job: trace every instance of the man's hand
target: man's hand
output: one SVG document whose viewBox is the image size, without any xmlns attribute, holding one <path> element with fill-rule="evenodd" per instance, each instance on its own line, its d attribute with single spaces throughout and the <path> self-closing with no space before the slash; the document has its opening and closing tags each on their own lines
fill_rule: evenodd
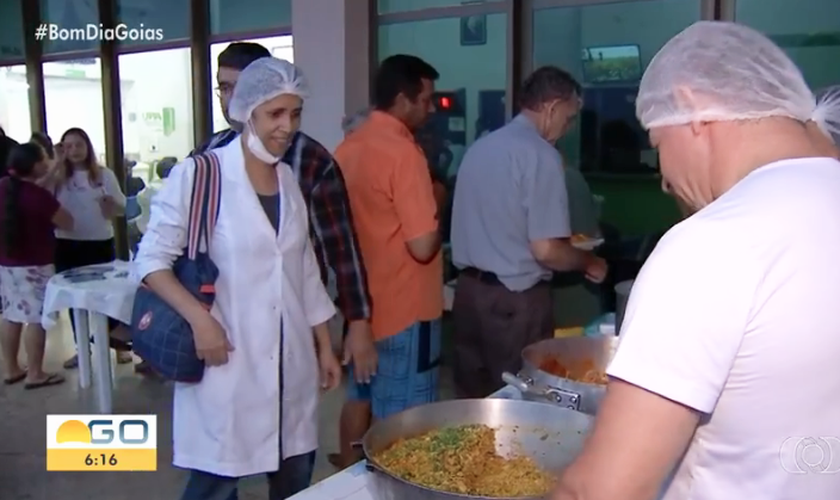
<svg viewBox="0 0 840 500">
<path fill-rule="evenodd" d="M 341 374 L 342 370 L 338 360 L 332 349 L 320 349 L 318 353 L 321 387 L 324 392 L 332 390 L 338 387 L 341 381 Z"/>
<path fill-rule="evenodd" d="M 208 366 L 220 366 L 228 363 L 228 353 L 234 350 L 227 337 L 222 327 L 214 317 L 209 312 L 201 315 L 191 323 L 194 341 L 198 358 L 205 361 Z"/>
<path fill-rule="evenodd" d="M 351 321 L 348 328 L 348 333 L 344 341 L 343 357 L 342 362 L 343 365 L 353 364 L 353 370 L 355 378 L 358 383 L 370 383 L 371 379 L 376 373 L 378 358 L 372 334 L 369 323 L 365 320 Z"/>
<path fill-rule="evenodd" d="M 602 258 L 593 255 L 589 257 L 589 261 L 584 272 L 587 280 L 596 283 L 602 283 L 606 277 L 607 271 L 607 266 L 606 261 Z"/>
</svg>

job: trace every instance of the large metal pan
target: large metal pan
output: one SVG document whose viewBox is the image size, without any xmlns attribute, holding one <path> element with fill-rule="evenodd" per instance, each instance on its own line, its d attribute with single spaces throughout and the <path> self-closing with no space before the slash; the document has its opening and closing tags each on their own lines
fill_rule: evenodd
<svg viewBox="0 0 840 500">
<path fill-rule="evenodd" d="M 376 500 L 425 500 L 484 499 L 489 497 L 464 495 L 433 490 L 394 476 L 376 462 L 376 454 L 402 438 L 415 437 L 436 429 L 471 424 L 484 424 L 496 429 L 496 446 L 499 453 L 503 455 L 513 452 L 527 454 L 546 470 L 559 472 L 579 454 L 594 419 L 581 413 L 544 403 L 519 400 L 495 399 L 467 399 L 441 402 L 416 407 L 374 423 L 363 439 L 362 444 L 369 468 L 372 472 L 371 491 Z"/>
<path fill-rule="evenodd" d="M 534 401 L 546 401 L 565 408 L 572 409 L 591 415 L 595 415 L 605 395 L 606 387 L 602 385 L 583 383 L 559 377 L 543 371 L 539 367 L 549 358 L 557 359 L 560 363 L 569 366 L 590 359 L 597 369 L 605 369 L 613 356 L 618 344 L 618 336 L 601 336 L 599 337 L 569 337 L 544 340 L 526 347 L 522 353 L 523 368 L 518 374 L 504 373 L 503 380 L 521 391 L 524 399 Z"/>
</svg>

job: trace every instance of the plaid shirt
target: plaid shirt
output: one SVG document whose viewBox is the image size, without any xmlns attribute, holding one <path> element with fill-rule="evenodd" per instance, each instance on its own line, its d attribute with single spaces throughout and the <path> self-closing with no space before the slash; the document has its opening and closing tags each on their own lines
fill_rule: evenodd
<svg viewBox="0 0 840 500">
<path fill-rule="evenodd" d="M 309 208 L 311 238 L 321 271 L 322 281 L 327 282 L 327 266 L 335 273 L 338 293 L 337 305 L 347 321 L 352 321 L 370 318 L 370 304 L 364 267 L 352 223 L 347 194 L 342 175 L 332 156 L 320 143 L 303 133 L 298 131 L 282 160 L 291 166 L 298 180 L 306 203 Z M 227 145 L 239 135 L 235 130 L 228 129 L 213 135 L 207 143 L 191 152 L 190 156 Z"/>
</svg>

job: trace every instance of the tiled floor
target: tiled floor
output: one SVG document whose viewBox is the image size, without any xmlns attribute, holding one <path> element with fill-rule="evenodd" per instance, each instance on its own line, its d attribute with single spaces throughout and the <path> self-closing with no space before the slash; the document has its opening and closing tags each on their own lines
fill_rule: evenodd
<svg viewBox="0 0 840 500">
<path fill-rule="evenodd" d="M 159 429 L 158 472 L 128 473 L 91 472 L 61 473 L 45 471 L 45 415 L 51 413 L 91 413 L 94 407 L 93 390 L 79 390 L 76 370 L 65 373 L 68 379 L 63 385 L 27 392 L 19 385 L 8 387 L 0 384 L 0 500 L 178 500 L 186 475 L 171 466 L 171 385 L 145 379 L 135 375 L 129 365 L 117 366 L 117 380 L 114 395 L 114 413 L 131 414 L 153 413 L 158 415 Z M 320 449 L 316 465 L 315 482 L 335 472 L 326 461 L 326 455 L 337 447 L 337 421 L 343 398 L 343 390 L 337 390 L 325 396 L 321 405 L 320 424 Z M 74 352 L 68 324 L 64 323 L 48 335 L 47 369 L 61 371 L 61 362 Z M 242 481 L 240 500 L 264 499 L 268 495 L 261 476 Z M 449 382 L 442 387 L 443 396 L 451 394 Z"/>
</svg>

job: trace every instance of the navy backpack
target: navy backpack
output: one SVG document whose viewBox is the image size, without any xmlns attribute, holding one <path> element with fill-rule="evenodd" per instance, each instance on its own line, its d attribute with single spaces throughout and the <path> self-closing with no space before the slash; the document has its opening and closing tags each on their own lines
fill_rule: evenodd
<svg viewBox="0 0 840 500">
<path fill-rule="evenodd" d="M 181 382 L 196 383 L 202 380 L 205 364 L 197 356 L 191 328 L 188 322 L 148 287 L 141 285 L 137 291 L 132 311 L 131 328 L 133 351 L 151 366 L 153 370 L 166 379 Z M 209 255 L 210 244 L 219 212 L 221 189 L 221 174 L 218 158 L 212 151 L 193 157 L 195 164 L 195 177 L 192 189 L 188 229 L 188 243 L 182 254 L 173 264 L 172 271 L 181 284 L 210 311 L 215 298 L 215 285 L 219 272 Z"/>
</svg>

